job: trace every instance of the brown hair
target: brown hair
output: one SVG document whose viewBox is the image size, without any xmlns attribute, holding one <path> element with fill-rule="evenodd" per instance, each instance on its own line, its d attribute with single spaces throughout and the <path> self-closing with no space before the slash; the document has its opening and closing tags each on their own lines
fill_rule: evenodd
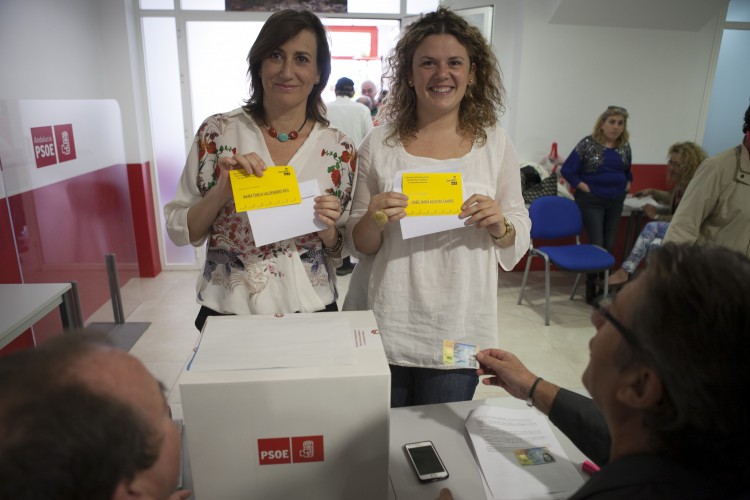
<svg viewBox="0 0 750 500">
<path fill-rule="evenodd" d="M 384 76 L 390 83 L 390 91 L 384 106 L 381 110 L 383 121 L 395 123 L 394 133 L 387 139 L 398 139 L 405 142 L 415 139 L 417 132 L 417 102 L 415 90 L 407 84 L 412 71 L 414 53 L 428 35 L 447 34 L 454 36 L 467 51 L 471 64 L 475 66 L 474 83 L 468 87 L 460 106 L 458 131 L 482 145 L 486 140 L 486 127 L 496 126 L 499 113 L 504 112 L 505 92 L 497 60 L 491 46 L 487 42 L 480 30 L 455 13 L 445 8 L 439 8 L 438 10 L 425 14 L 417 21 L 406 27 L 396 46 L 387 59 L 388 68 Z"/>
<path fill-rule="evenodd" d="M 325 107 L 321 95 L 327 84 L 331 71 L 331 55 L 325 28 L 319 18 L 311 12 L 287 9 L 274 13 L 264 24 L 250 50 L 247 59 L 249 67 L 248 72 L 251 81 L 250 96 L 243 107 L 246 111 L 258 121 L 264 120 L 263 100 L 264 94 L 260 72 L 263 61 L 282 45 L 296 36 L 304 30 L 308 30 L 315 36 L 317 43 L 317 53 L 316 62 L 320 77 L 319 82 L 315 84 L 307 100 L 306 118 L 326 125 L 330 123 L 325 116 Z"/>
</svg>

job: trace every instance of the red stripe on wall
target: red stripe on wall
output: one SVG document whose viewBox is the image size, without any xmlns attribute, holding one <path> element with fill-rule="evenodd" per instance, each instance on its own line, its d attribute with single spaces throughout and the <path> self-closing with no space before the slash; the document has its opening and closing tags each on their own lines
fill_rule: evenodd
<svg viewBox="0 0 750 500">
<path fill-rule="evenodd" d="M 127 164 L 128 180 L 131 199 L 131 208 L 135 232 L 136 246 L 140 275 L 142 277 L 156 277 L 161 271 L 161 265 L 158 244 L 156 222 L 157 218 L 154 208 L 152 187 L 149 161 L 142 164 Z"/>
<path fill-rule="evenodd" d="M 15 245 L 16 240 L 11 219 L 10 209 L 6 199 L 0 199 L 2 206 L 0 209 L 0 239 L 3 243 L 0 246 L 0 262 L 3 262 L 0 266 L 0 283 L 7 284 L 21 283 L 21 275 L 17 253 Z"/>
</svg>

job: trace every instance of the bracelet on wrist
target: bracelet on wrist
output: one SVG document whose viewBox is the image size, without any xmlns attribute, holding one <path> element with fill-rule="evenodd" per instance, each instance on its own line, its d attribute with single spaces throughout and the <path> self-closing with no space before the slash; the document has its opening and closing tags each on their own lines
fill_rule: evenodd
<svg viewBox="0 0 750 500">
<path fill-rule="evenodd" d="M 542 377 L 537 377 L 537 378 L 532 385 L 529 391 L 526 401 L 527 406 L 532 407 L 533 405 L 533 395 L 538 385 L 543 379 Z"/>
<path fill-rule="evenodd" d="M 509 238 L 514 234 L 515 228 L 511 222 L 506 218 L 504 216 L 503 221 L 505 228 L 505 233 L 501 236 L 498 237 L 491 234 L 490 235 L 495 243 L 499 243 Z"/>
<path fill-rule="evenodd" d="M 336 240 L 335 244 L 331 247 L 326 247 L 324 243 L 323 250 L 326 255 L 330 257 L 336 255 L 340 254 L 343 247 L 344 241 L 343 231 L 337 227 L 335 228 L 336 234 Z"/>
</svg>

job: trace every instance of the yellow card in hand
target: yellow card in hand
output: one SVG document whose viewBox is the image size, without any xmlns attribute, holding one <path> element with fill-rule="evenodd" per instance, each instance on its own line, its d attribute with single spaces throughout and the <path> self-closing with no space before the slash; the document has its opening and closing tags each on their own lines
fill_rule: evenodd
<svg viewBox="0 0 750 500">
<path fill-rule="evenodd" d="M 265 170 L 262 177 L 247 174 L 243 169 L 229 171 L 232 189 L 237 212 L 276 207 L 301 203 L 301 197 L 293 166 L 271 166 Z"/>
<path fill-rule="evenodd" d="M 409 196 L 408 206 L 405 210 L 407 215 L 412 216 L 455 215 L 460 213 L 463 199 L 462 180 L 460 173 L 403 173 L 402 181 L 403 193 Z"/>
</svg>

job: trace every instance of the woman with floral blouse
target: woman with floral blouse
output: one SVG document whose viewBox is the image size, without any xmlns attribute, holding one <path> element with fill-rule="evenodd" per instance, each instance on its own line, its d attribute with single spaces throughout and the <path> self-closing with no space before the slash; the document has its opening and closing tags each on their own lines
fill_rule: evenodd
<svg viewBox="0 0 750 500">
<path fill-rule="evenodd" d="M 321 96 L 331 72 L 330 52 L 324 27 L 315 15 L 306 11 L 285 10 L 273 14 L 264 25 L 249 53 L 250 97 L 242 108 L 208 117 L 198 129 L 174 198 L 164 208 L 169 237 L 175 244 L 201 246 L 207 241 L 206 261 L 197 284 L 197 300 L 201 307 L 195 326 L 201 331 L 207 316 L 225 314 L 249 315 L 337 310 L 336 266 L 341 264 L 343 215 L 351 198 L 356 156 L 352 141 L 338 130 L 330 128 Z M 266 166 L 293 166 L 298 182 L 317 180 L 321 194 L 315 198 L 315 217 L 327 227 L 323 230 L 258 247 L 246 213 L 235 211 L 228 170 L 243 169 L 249 174 L 262 176 Z"/>
</svg>

